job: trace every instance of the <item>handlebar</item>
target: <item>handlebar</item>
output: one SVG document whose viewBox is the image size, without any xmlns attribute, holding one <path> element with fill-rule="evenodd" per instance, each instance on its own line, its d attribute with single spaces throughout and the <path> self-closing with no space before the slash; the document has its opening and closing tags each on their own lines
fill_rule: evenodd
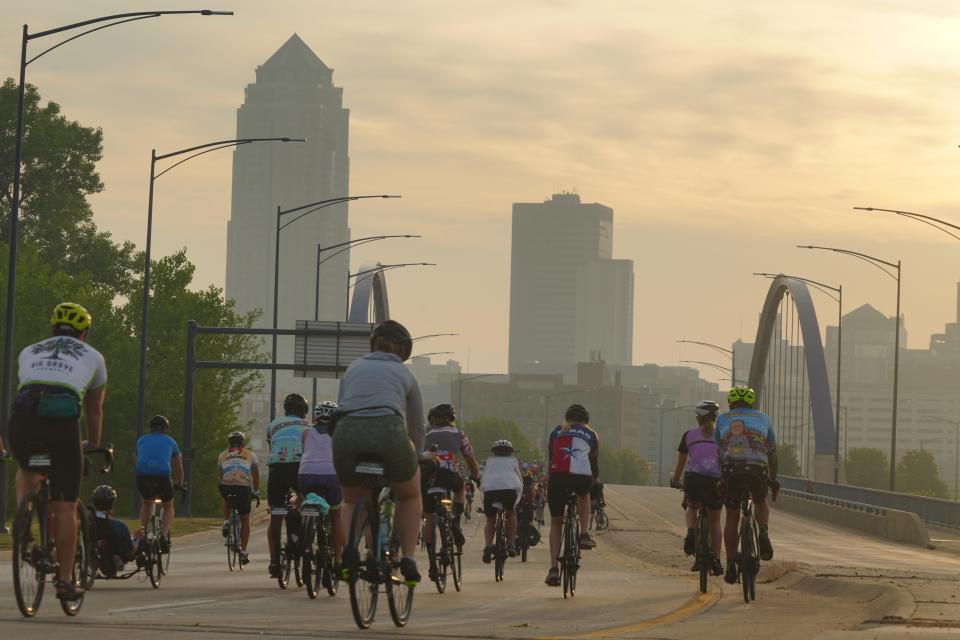
<svg viewBox="0 0 960 640">
<path fill-rule="evenodd" d="M 114 462 L 114 449 L 111 442 L 104 447 L 99 447 L 91 449 L 85 449 L 82 454 L 86 457 L 92 455 L 99 455 L 103 456 L 104 466 L 98 470 L 100 473 L 105 474 L 111 473 Z"/>
<path fill-rule="evenodd" d="M 671 478 L 669 482 L 669 486 L 672 488 L 682 490 L 683 488 L 683 484 Z"/>
</svg>

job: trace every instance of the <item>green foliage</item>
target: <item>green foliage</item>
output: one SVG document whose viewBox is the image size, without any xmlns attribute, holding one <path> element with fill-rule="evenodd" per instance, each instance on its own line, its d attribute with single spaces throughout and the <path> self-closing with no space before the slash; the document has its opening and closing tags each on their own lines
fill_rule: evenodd
<svg viewBox="0 0 960 640">
<path fill-rule="evenodd" d="M 789 444 L 777 444 L 778 475 L 793 476 L 798 476 L 802 475 L 800 462 L 798 458 L 796 446 Z"/>
<path fill-rule="evenodd" d="M 854 448 L 849 450 L 845 462 L 845 468 L 847 483 L 851 485 L 884 490 L 889 488 L 889 475 L 890 471 L 889 462 L 885 452 L 879 449 L 871 448 Z"/>
<path fill-rule="evenodd" d="M 647 462 L 637 454 L 631 451 L 623 449 L 617 450 L 601 450 L 601 456 L 599 462 L 600 472 L 599 477 L 605 483 L 631 485 L 646 485 L 649 477 L 649 468 Z"/>
<path fill-rule="evenodd" d="M 507 439 L 514 445 L 516 456 L 522 461 L 543 461 L 543 452 L 535 450 L 519 424 L 511 420 L 494 417 L 484 417 L 468 421 L 462 428 L 469 438 L 476 452 L 478 460 L 485 459 L 489 454 L 489 449 L 493 442 L 499 439 Z"/>
<path fill-rule="evenodd" d="M 909 450 L 900 460 L 897 465 L 896 487 L 898 491 L 931 497 L 948 498 L 948 490 L 946 485 L 939 477 L 938 467 L 931 453 L 924 450 Z"/>
<path fill-rule="evenodd" d="M 103 190 L 95 165 L 101 156 L 102 132 L 68 121 L 53 102 L 41 107 L 37 89 L 28 86 L 23 183 L 23 233 L 18 248 L 16 350 L 50 336 L 49 316 L 55 304 L 67 300 L 84 304 L 95 318 L 88 341 L 107 359 L 108 377 L 102 443 L 113 442 L 117 452 L 114 475 L 105 478 L 95 474 L 84 482 L 84 496 L 97 484 L 110 483 L 120 492 L 119 514 L 131 503 L 135 491 L 133 463 L 136 434 L 136 413 L 144 255 L 134 253 L 132 243 L 115 244 L 108 234 L 98 231 L 86 196 Z M 172 435 L 182 444 L 186 324 L 191 318 L 206 326 L 252 326 L 255 315 L 238 316 L 219 288 L 192 289 L 194 269 L 184 250 L 152 262 L 150 325 L 148 345 L 147 417 L 161 412 L 172 420 Z M 215 456 L 224 448 L 226 434 L 240 426 L 236 414 L 241 399 L 257 383 L 259 373 L 239 370 L 205 370 L 197 373 L 193 441 L 193 489 L 195 514 L 217 514 L 220 508 Z M 9 80 L 0 89 L 0 235 L 7 229 L 12 193 L 11 179 L 17 86 Z M 209 360 L 255 360 L 261 357 L 257 339 L 244 336 L 204 336 L 197 341 L 197 358 Z M 0 300 L 5 299 L 8 244 L 0 241 Z"/>
</svg>

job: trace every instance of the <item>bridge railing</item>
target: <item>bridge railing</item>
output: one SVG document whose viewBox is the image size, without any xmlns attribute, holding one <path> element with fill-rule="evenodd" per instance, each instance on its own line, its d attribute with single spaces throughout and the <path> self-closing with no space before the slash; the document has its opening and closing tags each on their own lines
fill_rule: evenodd
<svg viewBox="0 0 960 640">
<path fill-rule="evenodd" d="M 960 529 L 960 502 L 868 488 L 812 481 L 801 478 L 780 475 L 779 479 L 783 488 L 796 492 L 809 493 L 861 504 L 916 513 L 927 524 Z"/>
</svg>

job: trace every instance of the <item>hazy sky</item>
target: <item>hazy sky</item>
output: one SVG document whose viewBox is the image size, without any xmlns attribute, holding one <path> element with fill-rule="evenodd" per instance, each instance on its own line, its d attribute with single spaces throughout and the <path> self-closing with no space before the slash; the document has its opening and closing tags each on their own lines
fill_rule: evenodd
<svg viewBox="0 0 960 640">
<path fill-rule="evenodd" d="M 144 8 L 234 9 L 234 18 L 168 17 L 105 30 L 69 44 L 30 66 L 28 79 L 72 118 L 105 130 L 104 193 L 92 199 L 99 226 L 143 244 L 150 148 L 166 151 L 235 135 L 235 111 L 254 72 L 295 30 L 333 70 L 351 114 L 350 149 L 353 193 L 401 193 L 403 200 L 355 204 L 351 209 L 352 233 L 423 233 L 424 240 L 374 244 L 355 251 L 354 264 L 370 260 L 438 262 L 434 269 L 390 273 L 392 312 L 417 334 L 456 331 L 464 336 L 423 342 L 423 351 L 452 351 L 474 371 L 506 368 L 511 202 L 543 200 L 555 191 L 576 189 L 585 201 L 605 203 L 615 210 L 615 256 L 636 261 L 635 362 L 677 363 L 677 337 L 728 344 L 740 336 L 752 341 L 767 282 L 749 275 L 754 271 L 783 271 L 844 285 L 849 308 L 868 302 L 893 315 L 894 283 L 872 268 L 851 259 L 793 249 L 795 243 L 830 244 L 904 261 L 903 307 L 911 347 L 921 347 L 955 315 L 955 284 L 960 274 L 960 243 L 916 223 L 852 212 L 853 205 L 901 208 L 960 221 L 956 199 L 960 169 L 960 7 L 955 0 L 641 0 L 445 2 L 204 0 L 136 3 Z M 165 254 L 185 245 L 197 266 L 198 285 L 223 284 L 232 156 L 224 151 L 182 166 L 158 182 L 154 250 Z M 103 14 L 135 10 L 129 1 L 2 0 L 5 25 L 0 31 L 0 72 L 16 75 L 21 23 L 38 30 Z M 835 302 L 818 298 L 821 317 L 835 318 Z M 685 346 L 683 358 L 713 360 L 711 353 Z"/>
</svg>

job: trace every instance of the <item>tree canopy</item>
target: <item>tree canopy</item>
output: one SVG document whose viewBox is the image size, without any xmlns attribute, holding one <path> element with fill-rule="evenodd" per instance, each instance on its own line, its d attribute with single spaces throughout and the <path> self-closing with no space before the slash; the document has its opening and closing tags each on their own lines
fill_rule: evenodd
<svg viewBox="0 0 960 640">
<path fill-rule="evenodd" d="M 947 484 L 940 479 L 938 467 L 932 454 L 924 450 L 909 450 L 900 460 L 897 465 L 896 486 L 898 491 L 931 497 L 947 498 L 948 494 Z"/>
<path fill-rule="evenodd" d="M 884 451 L 874 448 L 854 448 L 849 450 L 845 462 L 845 468 L 847 483 L 851 485 L 877 489 L 889 489 L 889 476 L 890 470 L 888 458 Z"/>
</svg>

